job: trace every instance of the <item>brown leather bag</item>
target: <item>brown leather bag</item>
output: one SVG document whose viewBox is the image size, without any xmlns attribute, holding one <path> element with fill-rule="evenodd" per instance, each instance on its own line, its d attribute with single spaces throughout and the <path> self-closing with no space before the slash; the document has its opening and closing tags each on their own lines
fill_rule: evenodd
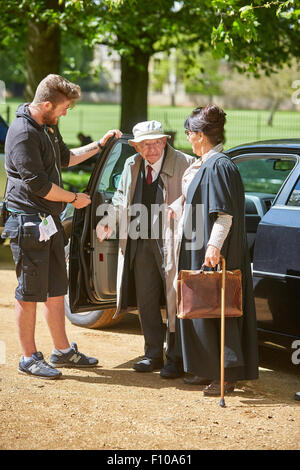
<svg viewBox="0 0 300 470">
<path fill-rule="evenodd" d="M 220 264 L 217 271 L 204 271 L 204 264 L 200 270 L 180 270 L 177 283 L 177 316 L 182 319 L 205 318 L 221 318 L 221 298 L 222 276 L 226 275 L 224 280 L 226 292 L 225 301 L 225 317 L 237 317 L 242 316 L 242 276 L 240 270 L 226 271 L 225 266 L 225 260 L 223 259 L 224 265 L 224 269 L 220 270 Z"/>
</svg>

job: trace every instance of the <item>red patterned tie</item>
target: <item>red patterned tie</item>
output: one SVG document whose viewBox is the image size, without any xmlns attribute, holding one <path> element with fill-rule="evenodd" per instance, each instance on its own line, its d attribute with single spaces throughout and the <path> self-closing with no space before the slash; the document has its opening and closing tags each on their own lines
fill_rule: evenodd
<svg viewBox="0 0 300 470">
<path fill-rule="evenodd" d="M 146 178 L 147 184 L 152 184 L 152 168 L 149 164 L 147 167 L 147 176 Z"/>
</svg>

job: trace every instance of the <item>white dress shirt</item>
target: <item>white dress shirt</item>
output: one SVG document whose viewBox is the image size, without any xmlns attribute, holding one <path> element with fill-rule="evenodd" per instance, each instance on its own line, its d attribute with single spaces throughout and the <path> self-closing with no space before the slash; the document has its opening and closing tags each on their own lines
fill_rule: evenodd
<svg viewBox="0 0 300 470">
<path fill-rule="evenodd" d="M 164 154 L 164 150 L 159 160 L 152 164 L 149 163 L 146 159 L 144 160 L 145 168 L 145 175 L 147 175 L 147 168 L 149 165 L 152 169 L 152 182 L 154 182 L 157 178 L 160 172 L 162 166 Z"/>
</svg>

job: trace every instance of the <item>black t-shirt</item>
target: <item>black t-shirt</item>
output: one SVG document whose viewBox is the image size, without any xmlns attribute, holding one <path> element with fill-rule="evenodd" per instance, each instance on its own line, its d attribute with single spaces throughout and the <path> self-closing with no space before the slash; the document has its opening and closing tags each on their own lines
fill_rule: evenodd
<svg viewBox="0 0 300 470">
<path fill-rule="evenodd" d="M 6 194 L 8 209 L 30 214 L 39 212 L 58 216 L 64 208 L 66 204 L 62 202 L 49 201 L 44 198 L 49 192 L 53 183 L 62 187 L 61 168 L 69 165 L 70 151 L 63 141 L 57 126 L 41 126 L 31 117 L 27 103 L 19 107 L 16 113 L 16 118 L 11 125 L 8 131 L 5 144 L 5 164 L 8 180 Z"/>
</svg>

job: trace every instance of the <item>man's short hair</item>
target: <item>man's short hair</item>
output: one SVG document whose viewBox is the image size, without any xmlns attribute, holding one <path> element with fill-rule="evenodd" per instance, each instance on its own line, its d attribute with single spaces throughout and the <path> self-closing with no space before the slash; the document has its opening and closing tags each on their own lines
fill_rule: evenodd
<svg viewBox="0 0 300 470">
<path fill-rule="evenodd" d="M 37 104 L 48 101 L 52 103 L 55 106 L 62 101 L 66 99 L 71 101 L 71 105 L 74 105 L 76 101 L 80 98 L 81 94 L 81 90 L 79 86 L 73 83 L 61 76 L 53 74 L 48 74 L 39 84 L 36 90 L 33 102 L 35 104 Z"/>
</svg>

